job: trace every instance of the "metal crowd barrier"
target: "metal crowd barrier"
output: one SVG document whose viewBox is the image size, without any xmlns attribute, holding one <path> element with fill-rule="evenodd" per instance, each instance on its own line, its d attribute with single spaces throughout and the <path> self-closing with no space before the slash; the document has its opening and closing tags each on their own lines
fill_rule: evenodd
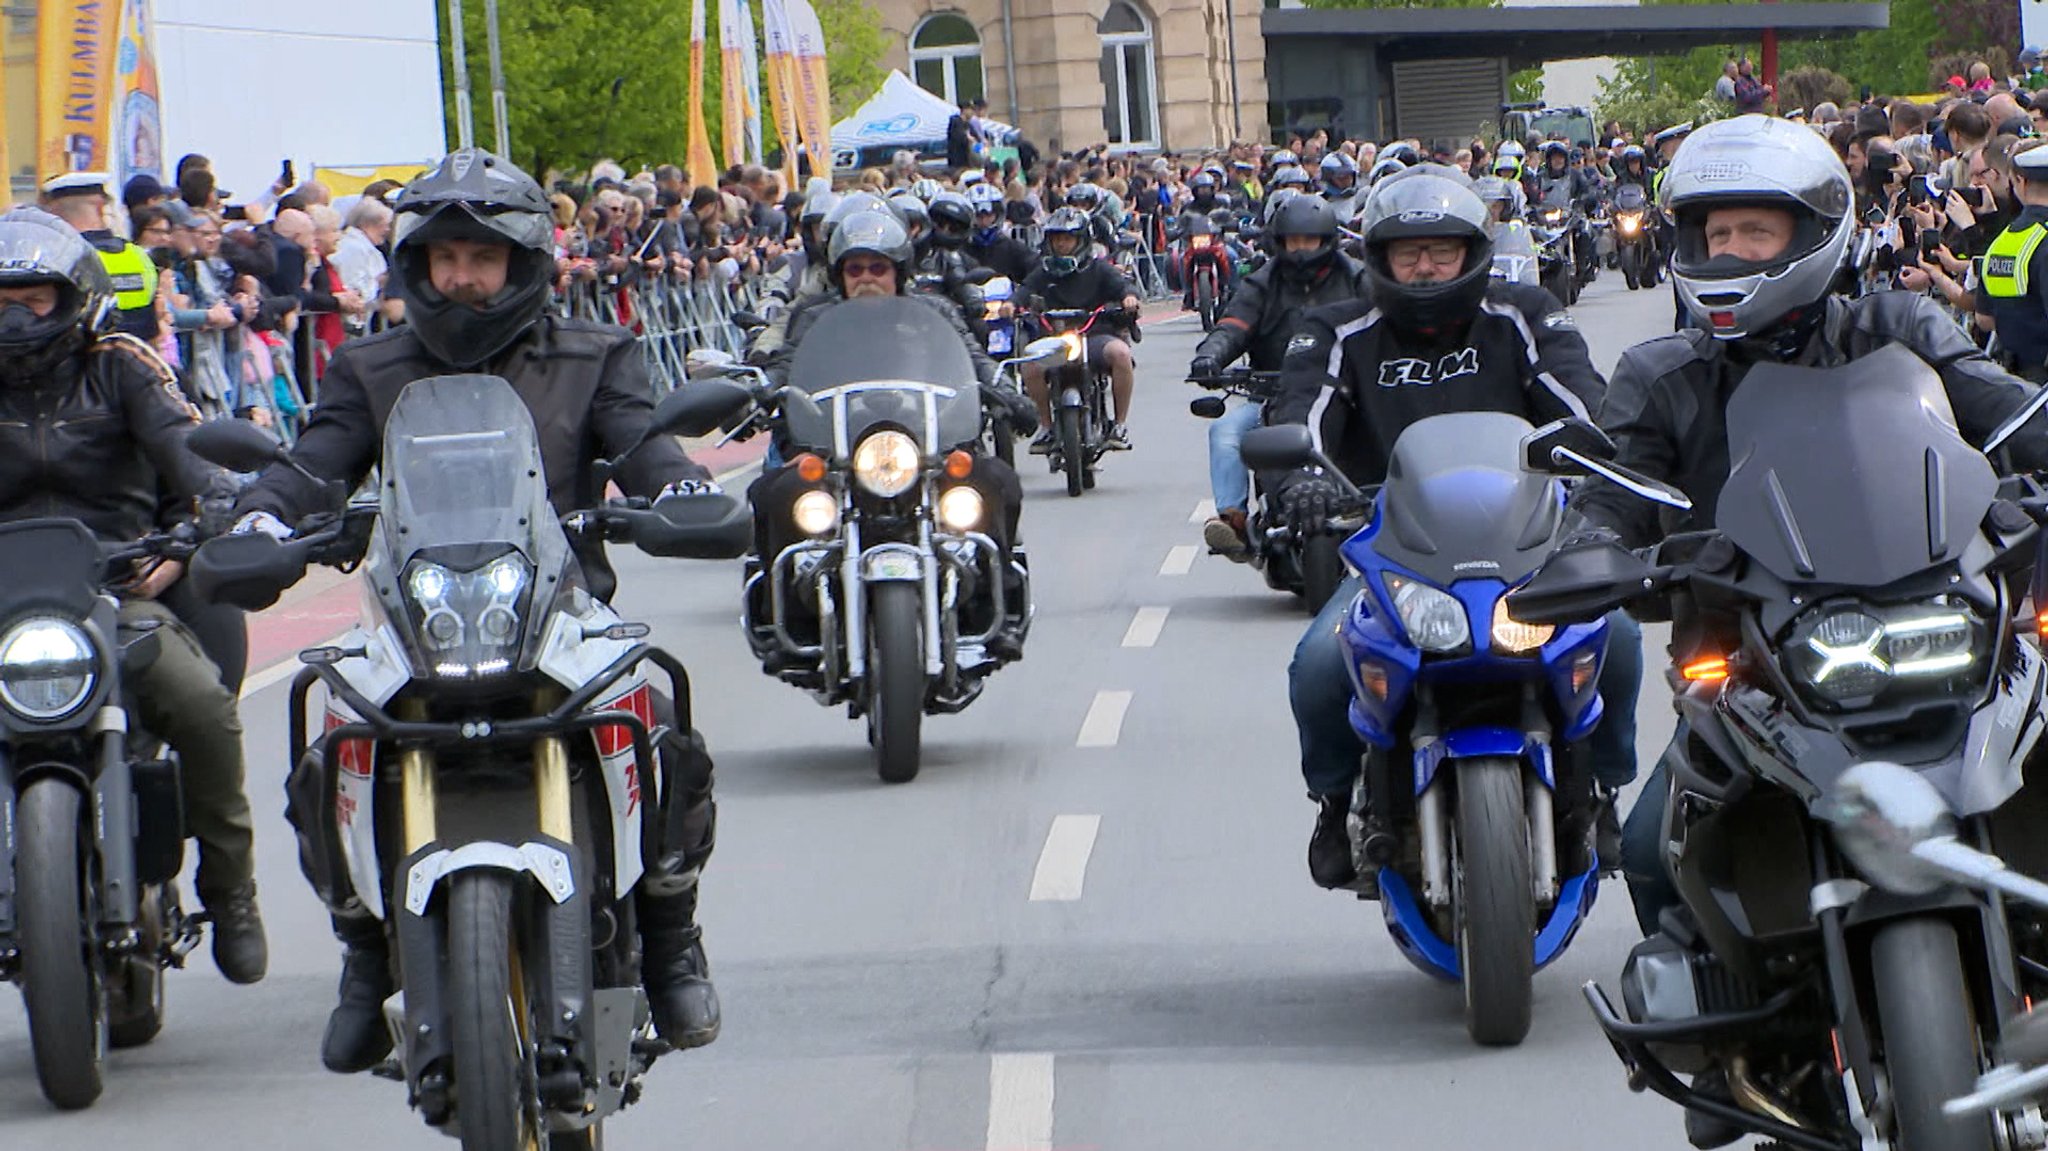
<svg viewBox="0 0 2048 1151">
<path fill-rule="evenodd" d="M 687 378 L 685 362 L 689 352 L 710 347 L 738 355 L 744 351 L 743 333 L 730 320 L 735 312 L 751 310 L 759 298 L 762 278 L 751 277 L 726 287 L 710 279 L 681 282 L 665 277 L 620 289 L 591 283 L 574 283 L 557 304 L 564 315 L 626 326 L 635 332 L 657 396 L 683 384 Z"/>
</svg>

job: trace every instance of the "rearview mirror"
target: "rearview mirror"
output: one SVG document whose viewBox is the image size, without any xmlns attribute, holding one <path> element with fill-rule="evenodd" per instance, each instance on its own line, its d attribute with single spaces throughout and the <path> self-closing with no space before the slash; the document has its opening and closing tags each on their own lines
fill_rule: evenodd
<svg viewBox="0 0 2048 1151">
<path fill-rule="evenodd" d="M 965 274 L 965 281 L 978 286 L 987 284 L 997 277 L 997 273 L 991 268 L 985 266 L 974 269 Z"/>
<path fill-rule="evenodd" d="M 655 431 L 692 437 L 708 435 L 754 402 L 750 388 L 732 380 L 716 377 L 709 377 L 692 381 L 671 392 L 657 405 L 653 421 Z"/>
<path fill-rule="evenodd" d="M 1553 554 L 1527 583 L 1507 595 L 1507 609 L 1513 620 L 1533 624 L 1565 624 L 1590 622 L 1658 587 L 1658 571 L 1634 553 L 1616 543 L 1604 541 L 1561 550 Z"/>
<path fill-rule="evenodd" d="M 1057 336 L 1050 336 L 1035 340 L 1026 345 L 1018 359 L 1023 362 L 1034 362 L 1055 357 L 1066 357 L 1069 353 L 1070 347 L 1067 341 Z"/>
<path fill-rule="evenodd" d="M 1583 470 L 1552 456 L 1555 448 L 1566 448 L 1576 455 L 1601 460 L 1611 460 L 1616 450 L 1613 441 L 1596 425 L 1586 420 L 1567 418 L 1554 421 L 1535 430 L 1521 441 L 1525 469 L 1536 473 L 1574 475 L 1585 474 Z"/>
<path fill-rule="evenodd" d="M 1226 402 L 1221 396 L 1205 395 L 1190 401 L 1189 407 L 1191 414 L 1204 419 L 1218 419 L 1226 413 Z"/>
<path fill-rule="evenodd" d="M 191 430 L 186 442 L 192 453 L 233 472 L 256 472 L 287 458 L 287 452 L 281 442 L 248 420 L 219 419 L 204 422 Z"/>
<path fill-rule="evenodd" d="M 1300 424 L 1282 424 L 1250 429 L 1241 441 L 1240 454 L 1246 466 L 1256 471 L 1292 470 L 1315 463 L 1318 454 L 1308 427 Z"/>
</svg>

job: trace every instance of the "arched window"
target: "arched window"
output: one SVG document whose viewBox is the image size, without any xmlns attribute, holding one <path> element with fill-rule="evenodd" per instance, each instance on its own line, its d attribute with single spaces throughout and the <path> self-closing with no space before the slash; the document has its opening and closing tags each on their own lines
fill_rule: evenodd
<svg viewBox="0 0 2048 1151">
<path fill-rule="evenodd" d="M 909 55 L 914 82 L 922 88 L 945 98 L 949 104 L 957 105 L 984 95 L 984 78 L 979 37 L 973 25 L 962 15 L 955 13 L 936 13 L 926 18 L 913 30 Z"/>
<path fill-rule="evenodd" d="M 1113 0 L 1097 27 L 1102 49 L 1100 72 L 1105 94 L 1104 122 L 1108 143 L 1128 147 L 1155 146 L 1159 138 L 1153 60 L 1153 34 L 1147 17 L 1129 0 Z"/>
</svg>

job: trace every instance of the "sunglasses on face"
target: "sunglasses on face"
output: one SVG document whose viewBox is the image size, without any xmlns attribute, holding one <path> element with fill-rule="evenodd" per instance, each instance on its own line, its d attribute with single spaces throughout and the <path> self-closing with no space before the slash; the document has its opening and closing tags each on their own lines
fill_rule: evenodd
<svg viewBox="0 0 2048 1151">
<path fill-rule="evenodd" d="M 872 260 L 850 259 L 841 264 L 842 274 L 849 277 L 864 278 L 879 278 L 892 272 L 894 267 L 892 263 L 886 260 L 876 259 Z"/>
</svg>

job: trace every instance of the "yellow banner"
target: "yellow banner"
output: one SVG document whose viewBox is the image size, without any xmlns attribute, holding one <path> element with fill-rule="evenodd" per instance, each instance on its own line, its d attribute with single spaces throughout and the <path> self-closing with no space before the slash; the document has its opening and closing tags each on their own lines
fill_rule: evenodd
<svg viewBox="0 0 2048 1151">
<path fill-rule="evenodd" d="M 686 166 L 689 179 L 693 184 L 716 186 L 718 171 L 716 159 L 710 146 L 704 108 L 705 16 L 704 0 L 692 0 L 692 28 L 689 52 L 689 112 Z"/>
<path fill-rule="evenodd" d="M 73 171 L 110 171 L 114 158 L 109 141 L 113 110 L 118 0 L 38 0 L 38 177 Z"/>
<path fill-rule="evenodd" d="M 796 88 L 793 38 L 790 33 L 787 13 L 782 0 L 765 0 L 763 5 L 769 104 L 783 152 L 783 170 L 787 187 L 798 188 L 796 156 L 800 146 L 795 111 Z"/>
<path fill-rule="evenodd" d="M 797 96 L 795 111 L 804 148 L 809 157 L 811 174 L 830 177 L 831 171 L 831 114 L 826 47 L 820 23 L 809 0 L 785 0 L 795 49 Z"/>
<path fill-rule="evenodd" d="M 721 74 L 723 158 L 729 168 L 749 161 L 748 126 L 752 118 L 746 95 L 746 67 L 740 22 L 746 18 L 737 0 L 720 0 L 719 15 L 722 62 Z"/>
<path fill-rule="evenodd" d="M 142 173 L 162 178 L 164 174 L 158 71 L 154 55 L 154 26 L 150 0 L 123 0 L 119 36 L 116 121 L 113 174 L 116 188 L 124 187 L 129 179 Z"/>
<path fill-rule="evenodd" d="M 387 179 L 408 183 L 428 170 L 429 165 L 422 163 L 412 163 L 362 167 L 315 167 L 311 178 L 325 186 L 334 197 L 360 195 L 370 184 Z"/>
</svg>

